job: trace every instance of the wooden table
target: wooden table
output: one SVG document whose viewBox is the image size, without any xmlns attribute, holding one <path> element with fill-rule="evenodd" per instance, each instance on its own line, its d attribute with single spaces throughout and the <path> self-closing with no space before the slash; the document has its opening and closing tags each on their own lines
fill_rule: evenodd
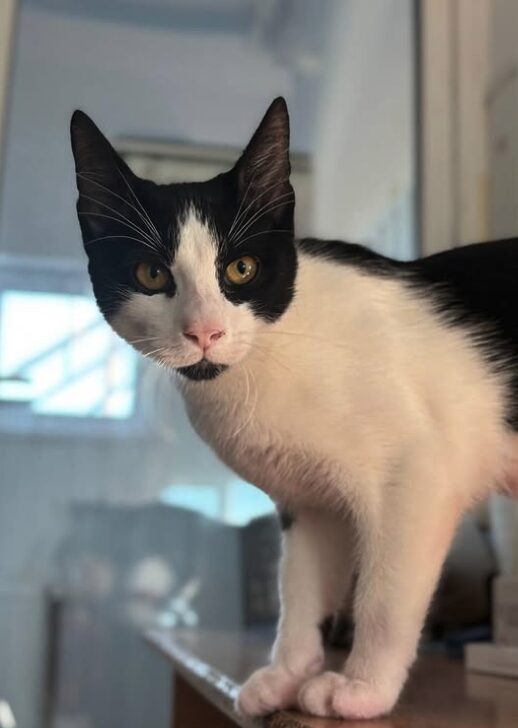
<svg viewBox="0 0 518 728">
<path fill-rule="evenodd" d="M 462 661 L 452 660 L 441 654 L 428 654 L 421 657 L 414 668 L 399 705 L 390 717 L 371 721 L 346 721 L 310 717 L 291 711 L 282 711 L 262 720 L 252 721 L 236 714 L 232 706 L 239 684 L 256 668 L 266 664 L 271 638 L 252 633 L 205 631 L 157 631 L 148 634 L 147 639 L 168 661 L 173 669 L 174 706 L 172 720 L 172 728 L 282 728 L 518 728 L 518 681 L 465 672 Z M 344 655 L 335 654 L 331 660 Z"/>
</svg>

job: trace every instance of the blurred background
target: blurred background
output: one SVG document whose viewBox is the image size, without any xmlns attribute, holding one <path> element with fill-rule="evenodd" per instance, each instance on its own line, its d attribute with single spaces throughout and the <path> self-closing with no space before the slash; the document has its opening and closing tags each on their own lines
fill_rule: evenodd
<svg viewBox="0 0 518 728">
<path fill-rule="evenodd" d="M 0 726 L 31 728 L 106 728 L 168 725 L 169 672 L 144 644 L 141 634 L 150 627 L 272 627 L 276 612 L 277 525 L 269 499 L 227 471 L 193 433 L 169 378 L 146 366 L 103 322 L 92 299 L 75 211 L 75 184 L 68 129 L 71 112 L 78 107 L 90 114 L 137 173 L 163 182 L 207 178 L 232 165 L 273 97 L 284 94 L 290 107 L 298 233 L 361 241 L 402 260 L 459 244 L 518 234 L 518 49 L 518 5 L 512 0 L 73 0 L 1 0 L 0 17 Z M 457 539 L 432 614 L 429 636 L 440 639 L 489 623 L 489 578 L 498 571 L 515 573 L 518 561 L 517 508 L 496 497 L 487 508 L 467 519 Z"/>
</svg>

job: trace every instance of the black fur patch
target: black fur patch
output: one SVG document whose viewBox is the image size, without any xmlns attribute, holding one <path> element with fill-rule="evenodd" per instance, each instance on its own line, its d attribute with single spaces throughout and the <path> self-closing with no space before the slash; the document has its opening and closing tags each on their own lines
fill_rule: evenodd
<svg viewBox="0 0 518 728">
<path fill-rule="evenodd" d="M 187 378 L 195 381 L 212 380 L 228 368 L 227 365 L 215 364 L 204 359 L 195 364 L 178 368 L 176 371 Z"/>
<path fill-rule="evenodd" d="M 282 509 L 279 513 L 279 519 L 282 531 L 290 530 L 293 525 L 295 521 L 295 517 L 293 513 Z"/>
<path fill-rule="evenodd" d="M 332 641 L 332 637 L 334 626 L 335 620 L 334 615 L 328 615 L 320 622 L 319 627 L 320 632 L 323 646 L 325 647 L 330 645 Z"/>
<path fill-rule="evenodd" d="M 329 615 L 323 619 L 319 626 L 323 647 L 351 648 L 353 641 L 354 627 L 351 619 L 343 614 L 339 613 L 336 615 Z"/>
<path fill-rule="evenodd" d="M 288 307 L 294 296 L 294 287 L 297 268 L 297 258 L 293 241 L 266 231 L 249 241 L 246 248 L 241 249 L 233 246 L 222 248 L 218 258 L 218 264 L 220 287 L 227 299 L 236 304 L 249 303 L 255 314 L 267 321 L 272 322 L 278 319 Z M 250 255 L 259 261 L 259 270 L 255 278 L 245 286 L 228 286 L 225 282 L 224 272 L 227 265 L 240 255 Z"/>
<path fill-rule="evenodd" d="M 436 308 L 450 325 L 462 327 L 467 331 L 495 371 L 508 372 L 510 376 L 510 389 L 508 401 L 507 422 L 512 429 L 518 430 L 518 238 L 487 243 L 475 244 L 449 250 L 408 264 L 414 286 L 432 296 Z"/>
</svg>

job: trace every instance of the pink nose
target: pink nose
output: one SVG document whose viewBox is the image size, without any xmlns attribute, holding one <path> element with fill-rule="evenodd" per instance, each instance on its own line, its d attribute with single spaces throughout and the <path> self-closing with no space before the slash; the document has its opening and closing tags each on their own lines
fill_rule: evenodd
<svg viewBox="0 0 518 728">
<path fill-rule="evenodd" d="M 200 347 L 203 350 L 207 350 L 218 340 L 226 334 L 223 330 L 214 328 L 207 328 L 200 326 L 191 326 L 184 330 L 183 335 L 189 340 Z"/>
</svg>

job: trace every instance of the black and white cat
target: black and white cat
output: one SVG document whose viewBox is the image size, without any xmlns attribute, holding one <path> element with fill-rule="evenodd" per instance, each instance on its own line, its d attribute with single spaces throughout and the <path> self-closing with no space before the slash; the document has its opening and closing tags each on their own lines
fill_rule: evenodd
<svg viewBox="0 0 518 728">
<path fill-rule="evenodd" d="M 136 348 L 178 373 L 177 379 L 195 429 L 236 472 L 268 493 L 286 515 L 280 581 L 282 611 L 270 665 L 253 674 L 240 691 L 238 706 L 247 715 L 260 715 L 294 704 L 315 715 L 366 718 L 385 714 L 394 706 L 414 657 L 424 619 L 450 542 L 463 511 L 493 488 L 512 490 L 518 474 L 518 240 L 470 246 L 409 263 L 392 261 L 354 244 L 293 238 L 294 195 L 289 180 L 289 120 L 284 100 L 274 100 L 235 168 L 204 183 L 159 185 L 135 177 L 87 115 L 76 111 L 71 123 L 79 193 L 78 213 L 96 299 L 110 326 Z M 354 577 L 354 645 L 341 673 L 323 671 L 320 624 L 343 604 Z"/>
</svg>

